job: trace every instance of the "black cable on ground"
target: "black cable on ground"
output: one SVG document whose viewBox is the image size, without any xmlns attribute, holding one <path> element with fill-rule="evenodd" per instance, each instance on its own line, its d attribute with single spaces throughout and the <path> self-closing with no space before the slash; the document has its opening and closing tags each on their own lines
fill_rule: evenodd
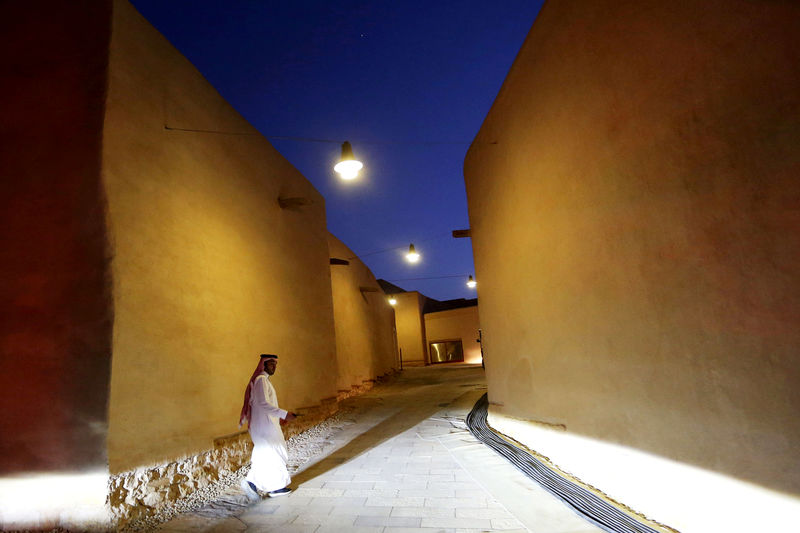
<svg viewBox="0 0 800 533">
<path fill-rule="evenodd" d="M 552 494 L 566 503 L 584 518 L 609 533 L 658 533 L 660 532 L 638 521 L 585 488 L 559 475 L 527 451 L 517 448 L 497 435 L 487 424 L 488 408 L 488 394 L 483 394 L 466 418 L 466 424 L 473 435 L 479 440 L 508 460 L 517 468 Z"/>
</svg>

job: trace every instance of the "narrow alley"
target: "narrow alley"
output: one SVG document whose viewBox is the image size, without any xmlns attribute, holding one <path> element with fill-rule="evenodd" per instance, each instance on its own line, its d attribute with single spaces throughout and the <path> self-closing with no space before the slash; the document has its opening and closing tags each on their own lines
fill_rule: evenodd
<svg viewBox="0 0 800 533">
<path fill-rule="evenodd" d="M 485 389 L 484 371 L 479 365 L 452 364 L 406 369 L 394 382 L 378 386 L 366 394 L 343 402 L 347 423 L 328 440 L 332 441 L 323 451 L 294 472 L 291 496 L 250 502 L 240 489 L 230 489 L 224 498 L 193 513 L 182 514 L 161 525 L 158 531 L 341 532 L 466 531 L 530 531 L 536 533 L 578 533 L 602 531 L 584 520 L 471 435 L 463 420 Z"/>
</svg>

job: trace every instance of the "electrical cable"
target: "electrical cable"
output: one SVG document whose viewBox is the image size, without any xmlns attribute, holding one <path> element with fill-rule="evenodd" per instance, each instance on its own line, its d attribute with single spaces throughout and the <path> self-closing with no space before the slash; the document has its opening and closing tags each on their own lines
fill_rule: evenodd
<svg viewBox="0 0 800 533">
<path fill-rule="evenodd" d="M 265 135 L 258 132 L 233 132 L 217 130 L 212 130 L 181 128 L 172 127 L 165 125 L 164 130 L 203 133 L 207 133 L 229 135 L 259 136 L 269 139 L 278 140 L 288 140 L 300 142 L 309 142 L 322 143 L 341 144 L 345 141 L 331 139 L 315 138 L 292 136 Z M 470 141 L 385 141 L 369 141 L 357 140 L 352 141 L 360 145 L 470 145 Z M 497 144 L 495 141 L 487 144 Z"/>
<path fill-rule="evenodd" d="M 659 531 L 642 523 L 632 516 L 622 511 L 580 485 L 559 475 L 544 463 L 526 451 L 516 447 L 500 437 L 487 424 L 488 408 L 488 392 L 480 398 L 466 418 L 467 427 L 475 437 L 512 463 L 517 468 L 548 491 L 571 507 L 585 519 L 610 533 L 659 533 Z"/>
<path fill-rule="evenodd" d="M 390 282 L 411 281 L 431 280 L 440 279 L 463 278 L 469 277 L 469 274 L 460 274 L 458 275 L 439 276 L 433 277 L 407 278 L 401 279 L 395 279 L 385 280 Z"/>
<path fill-rule="evenodd" d="M 212 130 L 193 129 L 179 128 L 170 127 L 165 124 L 164 129 L 170 131 L 192 132 L 199 133 L 206 133 L 228 135 L 253 136 L 260 136 L 261 134 L 257 132 L 231 132 Z"/>
<path fill-rule="evenodd" d="M 404 249 L 408 246 L 406 245 L 402 245 L 389 248 L 356 255 L 347 258 L 348 260 L 353 259 L 359 259 L 370 256 L 395 250 Z M 443 238 L 451 235 L 451 233 L 450 232 L 443 234 L 439 234 L 423 239 L 412 241 L 419 243 Z"/>
</svg>

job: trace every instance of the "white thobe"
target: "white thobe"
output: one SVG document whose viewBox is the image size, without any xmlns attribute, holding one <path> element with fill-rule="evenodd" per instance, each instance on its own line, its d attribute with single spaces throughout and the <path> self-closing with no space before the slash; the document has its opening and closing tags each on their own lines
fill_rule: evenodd
<svg viewBox="0 0 800 533">
<path fill-rule="evenodd" d="M 253 383 L 250 397 L 251 413 L 249 424 L 249 430 L 254 446 L 251 459 L 251 469 L 246 479 L 256 485 L 259 490 L 266 492 L 277 490 L 289 486 L 290 480 L 286 465 L 288 458 L 288 452 L 279 421 L 287 416 L 287 411 L 279 408 L 276 393 L 266 373 L 261 373 Z"/>
</svg>

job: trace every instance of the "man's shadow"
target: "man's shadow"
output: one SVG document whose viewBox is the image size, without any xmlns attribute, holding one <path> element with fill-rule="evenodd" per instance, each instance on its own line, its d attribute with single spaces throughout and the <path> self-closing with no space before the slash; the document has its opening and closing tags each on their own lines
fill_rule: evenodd
<svg viewBox="0 0 800 533">
<path fill-rule="evenodd" d="M 437 398 L 447 403 L 428 403 L 406 407 L 391 415 L 386 419 L 359 435 L 343 446 L 317 462 L 298 472 L 292 476 L 292 484 L 298 486 L 325 473 L 374 448 L 396 436 L 410 429 L 439 412 L 444 408 L 458 405 L 462 408 L 458 411 L 463 411 L 465 407 L 467 413 L 475 400 L 485 391 L 485 387 L 480 389 L 470 390 L 454 399 L 443 397 Z"/>
</svg>

